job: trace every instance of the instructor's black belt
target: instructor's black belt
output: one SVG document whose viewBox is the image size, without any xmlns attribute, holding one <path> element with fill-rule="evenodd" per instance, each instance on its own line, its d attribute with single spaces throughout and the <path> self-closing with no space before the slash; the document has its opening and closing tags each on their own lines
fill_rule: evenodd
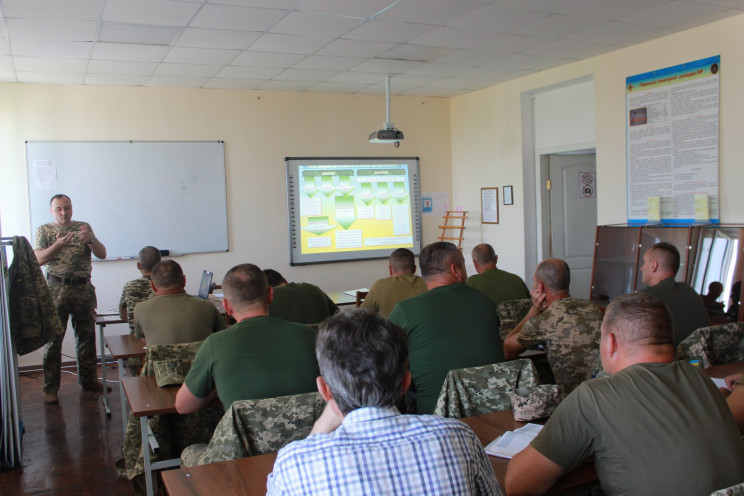
<svg viewBox="0 0 744 496">
<path fill-rule="evenodd" d="M 64 285 L 78 285 L 87 283 L 90 279 L 86 277 L 73 277 L 69 278 L 63 277 L 59 277 L 48 273 L 47 277 L 48 281 Z"/>
</svg>

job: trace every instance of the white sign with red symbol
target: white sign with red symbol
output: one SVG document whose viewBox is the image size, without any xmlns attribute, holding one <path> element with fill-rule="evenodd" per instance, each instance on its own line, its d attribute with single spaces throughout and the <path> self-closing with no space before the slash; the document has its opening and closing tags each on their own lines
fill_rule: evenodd
<svg viewBox="0 0 744 496">
<path fill-rule="evenodd" d="M 580 177 L 579 186 L 579 196 L 582 198 L 596 198 L 596 183 L 595 172 L 581 172 L 579 176 Z"/>
</svg>

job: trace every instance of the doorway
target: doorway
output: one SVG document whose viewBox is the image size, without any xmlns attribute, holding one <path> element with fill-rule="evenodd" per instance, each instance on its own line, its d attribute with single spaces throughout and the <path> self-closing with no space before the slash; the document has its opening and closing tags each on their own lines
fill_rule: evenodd
<svg viewBox="0 0 744 496">
<path fill-rule="evenodd" d="M 571 273 L 570 293 L 575 297 L 589 299 L 591 291 L 591 280 L 597 219 L 597 195 L 596 154 L 593 149 L 544 155 L 540 155 L 540 184 L 542 212 L 541 218 L 542 258 L 560 258 L 566 261 Z"/>
</svg>

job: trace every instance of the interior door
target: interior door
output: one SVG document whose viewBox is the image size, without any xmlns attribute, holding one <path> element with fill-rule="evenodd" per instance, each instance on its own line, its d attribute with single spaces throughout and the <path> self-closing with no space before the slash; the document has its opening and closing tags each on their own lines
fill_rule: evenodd
<svg viewBox="0 0 744 496">
<path fill-rule="evenodd" d="M 554 154 L 549 156 L 549 172 L 550 186 L 549 190 L 550 204 L 549 226 L 550 234 L 550 251 L 552 257 L 564 259 L 568 263 L 571 273 L 571 282 L 570 291 L 573 297 L 590 299 L 591 277 L 597 219 L 597 201 L 596 154 L 591 154 Z"/>
</svg>

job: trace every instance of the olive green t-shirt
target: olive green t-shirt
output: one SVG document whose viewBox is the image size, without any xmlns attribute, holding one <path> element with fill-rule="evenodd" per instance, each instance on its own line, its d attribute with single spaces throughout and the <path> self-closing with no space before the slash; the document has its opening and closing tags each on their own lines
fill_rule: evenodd
<svg viewBox="0 0 744 496">
<path fill-rule="evenodd" d="M 389 320 L 405 329 L 408 336 L 410 368 L 417 394 L 417 408 L 419 414 L 429 414 L 433 412 L 446 375 L 450 370 L 502 362 L 504 358 L 499 332 L 495 305 L 491 299 L 481 292 L 460 283 L 435 288 L 414 297 L 400 301 L 390 314 Z"/>
<path fill-rule="evenodd" d="M 508 300 L 530 298 L 530 294 L 528 289 L 523 280 L 517 275 L 501 270 L 497 268 L 493 268 L 478 274 L 473 275 L 468 278 L 466 284 L 486 294 L 493 300 L 497 307 L 501 303 Z"/>
<path fill-rule="evenodd" d="M 269 310 L 270 316 L 287 321 L 308 324 L 320 323 L 338 311 L 337 305 L 317 286 L 307 283 L 296 283 L 292 282 L 282 286 L 273 287 L 273 299 Z"/>
<path fill-rule="evenodd" d="M 214 305 L 209 301 L 200 299 L 185 293 L 176 294 L 160 295 L 145 301 L 138 303 L 134 309 L 134 332 L 137 337 L 144 337 L 148 346 L 202 341 L 215 332 L 225 328 L 224 319 Z"/>
<path fill-rule="evenodd" d="M 744 443 L 725 400 L 709 378 L 686 362 L 635 364 L 609 377 L 584 382 L 560 404 L 531 446 L 568 472 L 583 463 L 588 456 L 592 455 L 605 495 L 703 495 L 744 481 Z"/>
<path fill-rule="evenodd" d="M 361 306 L 363 308 L 373 309 L 382 315 L 387 317 L 398 302 L 404 299 L 412 297 L 427 291 L 426 283 L 424 279 L 414 274 L 402 274 L 397 276 L 380 279 L 375 282 L 370 289 L 367 296 Z"/>
<path fill-rule="evenodd" d="M 246 319 L 231 327 L 207 338 L 198 351 L 185 381 L 190 392 L 200 398 L 204 398 L 216 388 L 221 401 L 226 409 L 236 400 L 269 398 L 316 391 L 316 382 L 319 372 L 314 350 L 315 333 L 309 326 L 288 322 L 271 317 L 260 316 Z"/>
</svg>

